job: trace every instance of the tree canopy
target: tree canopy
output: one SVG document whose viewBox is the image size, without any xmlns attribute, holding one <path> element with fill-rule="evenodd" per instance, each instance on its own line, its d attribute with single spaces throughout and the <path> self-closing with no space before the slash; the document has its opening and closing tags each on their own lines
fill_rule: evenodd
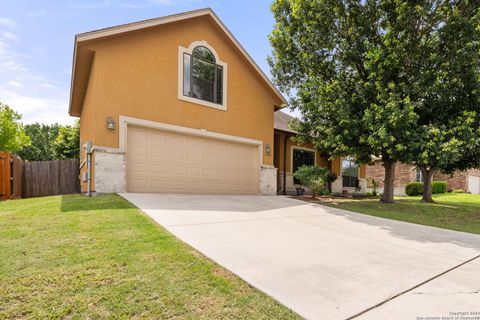
<svg viewBox="0 0 480 320">
<path fill-rule="evenodd" d="M 53 146 L 54 152 L 56 159 L 68 159 L 79 158 L 80 148 L 80 122 L 77 120 L 74 125 L 70 126 L 63 126 L 59 128 L 59 133 L 55 141 Z"/>
<path fill-rule="evenodd" d="M 56 124 L 49 125 L 43 124 L 35 123 L 33 124 L 27 124 L 24 126 L 25 132 L 30 138 L 31 144 L 22 148 L 16 153 L 21 159 L 31 161 L 47 161 L 56 159 L 54 148 L 54 144 L 59 132 L 60 125 Z"/>
<path fill-rule="evenodd" d="M 271 6 L 277 23 L 269 38 L 274 50 L 269 60 L 274 78 L 279 87 L 289 95 L 291 106 L 301 111 L 303 122 L 297 127 L 301 139 L 308 140 L 334 157 L 350 155 L 363 162 L 369 162 L 372 155 L 381 157 L 385 170 L 384 202 L 393 202 L 393 183 L 395 162 L 420 163 L 427 149 L 437 157 L 440 151 L 430 147 L 435 136 L 436 141 L 444 141 L 443 150 L 464 153 L 465 141 L 457 144 L 453 139 L 471 138 L 475 129 L 478 106 L 478 44 L 478 5 L 471 1 L 452 2 L 445 0 L 411 1 L 380 0 L 328 1 L 300 0 L 278 0 Z M 451 125 L 467 118 L 462 124 L 472 124 L 462 129 L 459 135 Z M 448 169 L 456 168 L 463 160 L 449 163 Z M 473 54 L 475 59 L 467 58 Z"/>
<path fill-rule="evenodd" d="M 25 146 L 29 145 L 30 141 L 29 137 L 25 134 L 24 128 L 21 122 L 21 115 L 12 110 L 9 106 L 0 102 L 0 151 L 16 152 Z"/>
</svg>

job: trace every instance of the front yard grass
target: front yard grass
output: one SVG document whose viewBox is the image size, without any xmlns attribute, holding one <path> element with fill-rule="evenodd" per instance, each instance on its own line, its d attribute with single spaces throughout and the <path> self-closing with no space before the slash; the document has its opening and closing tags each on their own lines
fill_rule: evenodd
<svg viewBox="0 0 480 320">
<path fill-rule="evenodd" d="M 100 318 L 205 319 L 298 319 L 297 315 L 175 238 L 122 198 L 116 195 L 100 196 L 89 198 L 78 195 L 72 195 L 9 201 L 0 203 L 0 319 L 21 319 L 28 318 L 45 319 L 68 318 L 96 319 Z"/>
<path fill-rule="evenodd" d="M 378 199 L 363 199 L 359 200 L 355 199 L 347 200 L 343 199 L 337 202 L 320 202 L 321 204 L 333 207 L 352 211 L 364 214 L 380 217 L 425 225 L 466 232 L 480 234 L 480 195 L 450 193 L 446 194 L 436 194 L 432 196 L 436 203 L 430 204 L 420 202 L 420 197 L 397 197 L 394 204 L 381 204 Z"/>
</svg>

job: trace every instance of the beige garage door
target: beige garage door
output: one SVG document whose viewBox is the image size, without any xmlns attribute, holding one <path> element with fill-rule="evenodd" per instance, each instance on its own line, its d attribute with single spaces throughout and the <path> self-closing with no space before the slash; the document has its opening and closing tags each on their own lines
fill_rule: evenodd
<svg viewBox="0 0 480 320">
<path fill-rule="evenodd" d="M 191 193 L 232 194 L 259 194 L 259 161 L 258 146 L 224 141 L 189 135 L 133 126 L 129 126 L 127 141 L 127 192 Z"/>
</svg>

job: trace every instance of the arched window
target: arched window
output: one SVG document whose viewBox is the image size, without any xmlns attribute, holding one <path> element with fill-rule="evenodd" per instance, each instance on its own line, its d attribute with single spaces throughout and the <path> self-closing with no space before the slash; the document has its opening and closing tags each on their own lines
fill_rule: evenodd
<svg viewBox="0 0 480 320">
<path fill-rule="evenodd" d="M 216 62 L 215 55 L 206 47 L 201 45 L 194 48 L 191 54 L 184 52 L 183 55 L 183 95 L 221 105 L 223 104 L 223 67 Z"/>
</svg>

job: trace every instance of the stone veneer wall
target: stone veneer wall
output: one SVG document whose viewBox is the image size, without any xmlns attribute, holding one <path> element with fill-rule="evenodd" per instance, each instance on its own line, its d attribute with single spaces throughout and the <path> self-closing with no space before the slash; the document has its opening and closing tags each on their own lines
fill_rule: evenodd
<svg viewBox="0 0 480 320">
<path fill-rule="evenodd" d="M 261 194 L 266 195 L 276 195 L 277 193 L 277 170 L 278 169 L 273 166 L 266 165 L 262 165 L 261 167 L 260 174 L 260 190 Z"/>
<path fill-rule="evenodd" d="M 100 148 L 96 147 L 94 155 L 95 157 L 94 161 L 95 169 L 94 173 L 95 175 L 95 187 L 94 189 L 96 193 L 110 193 L 125 192 L 126 168 L 125 153 L 119 152 L 115 149 L 105 148 Z"/>
<path fill-rule="evenodd" d="M 286 174 L 286 193 L 292 195 L 296 194 L 296 187 L 300 185 L 294 185 L 294 178 L 292 173 L 288 172 Z M 277 189 L 279 194 L 283 194 L 283 190 L 284 184 L 283 185 L 284 176 L 284 172 L 282 171 L 278 171 L 278 173 L 279 179 L 278 177 L 279 184 Z"/>
</svg>

